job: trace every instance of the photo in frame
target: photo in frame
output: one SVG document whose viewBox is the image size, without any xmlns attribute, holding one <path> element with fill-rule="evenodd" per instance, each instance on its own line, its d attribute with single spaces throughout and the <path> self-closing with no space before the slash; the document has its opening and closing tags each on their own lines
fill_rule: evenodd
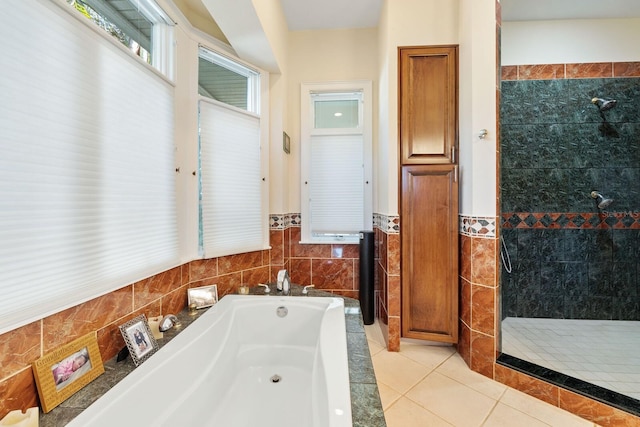
<svg viewBox="0 0 640 427">
<path fill-rule="evenodd" d="M 147 320 L 144 315 L 140 315 L 119 326 L 119 328 L 135 365 L 138 366 L 146 360 L 157 351 L 159 347 L 151 331 Z"/>
<path fill-rule="evenodd" d="M 206 286 L 193 288 L 188 289 L 188 305 L 195 304 L 196 308 L 199 309 L 209 307 L 217 303 L 218 299 L 217 285 Z"/>
<path fill-rule="evenodd" d="M 33 362 L 32 366 L 40 400 L 42 405 L 43 412 L 47 413 L 77 392 L 104 372 L 104 368 L 96 337 L 94 332 L 73 341 L 45 355 L 41 358 Z"/>
</svg>

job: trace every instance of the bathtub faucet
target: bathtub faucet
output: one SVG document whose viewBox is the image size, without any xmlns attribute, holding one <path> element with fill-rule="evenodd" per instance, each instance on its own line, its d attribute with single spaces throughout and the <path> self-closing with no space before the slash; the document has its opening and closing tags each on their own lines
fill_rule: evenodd
<svg viewBox="0 0 640 427">
<path fill-rule="evenodd" d="M 290 293 L 290 280 L 288 271 L 285 269 L 278 271 L 277 280 L 277 289 L 282 291 L 284 295 L 289 295 Z"/>
<path fill-rule="evenodd" d="M 285 295 L 289 295 L 290 293 L 290 281 L 289 276 L 287 271 L 283 280 L 283 294 Z"/>
</svg>

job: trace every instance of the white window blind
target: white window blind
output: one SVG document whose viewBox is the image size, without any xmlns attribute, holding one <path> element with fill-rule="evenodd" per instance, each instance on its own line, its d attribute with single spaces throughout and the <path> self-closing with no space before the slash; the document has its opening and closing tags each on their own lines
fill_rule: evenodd
<svg viewBox="0 0 640 427">
<path fill-rule="evenodd" d="M 260 138 L 260 118 L 253 114 L 202 98 L 200 104 L 201 217 L 203 254 L 205 258 L 215 257 L 264 249 L 264 233 L 267 219 L 262 213 L 262 186 Z"/>
<path fill-rule="evenodd" d="M 315 235 L 341 235 L 356 234 L 365 227 L 363 214 L 364 208 L 364 184 L 363 135 L 323 135 L 321 136 L 311 136 L 310 206 L 311 204 L 310 216 L 311 232 Z"/>
<path fill-rule="evenodd" d="M 360 231 L 372 229 L 372 81 L 354 81 L 301 84 L 301 243 L 358 243 Z"/>
<path fill-rule="evenodd" d="M 0 333 L 122 287 L 180 264 L 175 199 L 173 87 L 142 63 L 111 40 L 88 20 L 86 24 L 63 9 L 68 6 L 45 0 L 0 1 L 0 36 L 4 42 L 0 60 L 2 101 L 0 105 L 0 284 Z"/>
</svg>

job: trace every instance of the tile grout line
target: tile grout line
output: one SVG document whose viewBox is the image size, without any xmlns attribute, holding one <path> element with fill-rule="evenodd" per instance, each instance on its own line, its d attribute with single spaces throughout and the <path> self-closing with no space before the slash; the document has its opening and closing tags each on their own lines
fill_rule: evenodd
<svg viewBox="0 0 640 427">
<path fill-rule="evenodd" d="M 480 426 L 484 426 L 487 422 L 493 413 L 500 402 L 498 401 L 500 400 L 496 400 L 494 404 L 489 412 L 480 424 Z"/>
</svg>

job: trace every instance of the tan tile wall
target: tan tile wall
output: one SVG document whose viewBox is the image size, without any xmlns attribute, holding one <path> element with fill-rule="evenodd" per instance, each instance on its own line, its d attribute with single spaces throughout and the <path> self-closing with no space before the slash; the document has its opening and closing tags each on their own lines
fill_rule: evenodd
<svg viewBox="0 0 640 427">
<path fill-rule="evenodd" d="M 396 233 L 388 233 L 377 227 L 374 231 L 375 258 L 376 262 L 374 271 L 375 279 L 375 302 L 376 316 L 378 320 L 389 351 L 400 351 L 401 325 L 401 291 L 400 268 L 400 235 Z"/>
<path fill-rule="evenodd" d="M 499 290 L 497 273 L 499 250 L 498 239 L 492 238 L 460 235 L 460 305 L 459 316 L 460 337 L 457 350 L 471 369 L 484 375 L 553 405 L 559 407 L 602 426 L 619 426 L 640 427 L 640 418 L 621 410 L 554 385 L 496 363 L 500 341 L 499 336 Z"/>
<path fill-rule="evenodd" d="M 502 80 L 539 80 L 562 79 L 595 78 L 634 77 L 640 77 L 640 62 L 608 62 L 604 63 L 555 64 L 529 65 L 520 65 L 506 66 L 502 67 L 501 72 Z"/>
<path fill-rule="evenodd" d="M 272 280 L 274 280 L 278 270 L 285 267 L 289 270 L 292 283 L 303 285 L 313 285 L 317 289 L 357 299 L 359 294 L 359 244 L 300 244 L 301 227 L 294 226 L 281 230 L 272 230 L 272 253 L 282 253 L 282 258 L 272 255 Z M 274 238 L 275 233 L 283 236 L 278 236 Z M 281 241 L 281 247 L 277 244 Z"/>
<path fill-rule="evenodd" d="M 468 365 L 475 371 L 492 378 L 496 355 L 497 335 L 498 301 L 498 292 L 496 272 L 496 239 L 491 237 L 474 237 L 460 234 L 459 283 L 460 301 L 459 312 L 460 320 L 459 341 L 457 347 L 458 351 Z"/>
</svg>

